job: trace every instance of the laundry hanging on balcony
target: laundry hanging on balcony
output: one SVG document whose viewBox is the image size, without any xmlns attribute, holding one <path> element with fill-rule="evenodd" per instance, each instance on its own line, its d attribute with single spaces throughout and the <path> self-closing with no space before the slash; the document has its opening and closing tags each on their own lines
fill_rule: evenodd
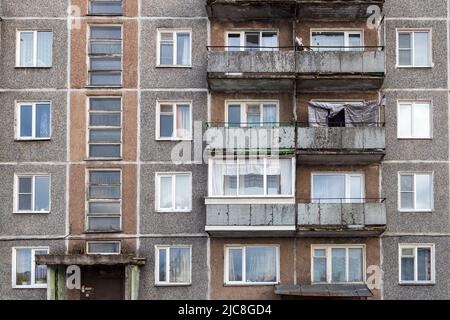
<svg viewBox="0 0 450 320">
<path fill-rule="evenodd" d="M 350 127 L 359 126 L 376 126 L 378 121 L 378 106 L 376 101 L 353 102 L 351 103 L 345 102 L 339 103 L 341 102 L 324 102 L 310 101 L 308 104 L 308 118 L 310 127 L 317 127 L 340 126 Z M 335 125 L 340 123 L 342 125 Z"/>
</svg>

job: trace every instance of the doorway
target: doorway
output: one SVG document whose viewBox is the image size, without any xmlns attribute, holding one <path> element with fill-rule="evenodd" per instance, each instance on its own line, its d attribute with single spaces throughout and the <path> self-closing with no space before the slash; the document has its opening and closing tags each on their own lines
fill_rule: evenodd
<svg viewBox="0 0 450 320">
<path fill-rule="evenodd" d="M 124 298 L 125 267 L 109 266 L 93 266 L 91 267 L 85 267 L 82 269 L 81 300 L 123 300 Z"/>
</svg>

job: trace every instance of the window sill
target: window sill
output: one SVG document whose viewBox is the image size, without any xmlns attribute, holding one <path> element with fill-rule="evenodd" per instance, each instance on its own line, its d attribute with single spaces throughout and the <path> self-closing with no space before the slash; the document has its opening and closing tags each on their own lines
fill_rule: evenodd
<svg viewBox="0 0 450 320">
<path fill-rule="evenodd" d="M 52 212 L 50 211 L 13 211 L 13 214 L 24 215 L 30 214 L 34 215 L 45 214 L 49 214 Z"/>
<path fill-rule="evenodd" d="M 156 68 L 181 68 L 192 69 L 192 65 L 157 65 Z"/>
<path fill-rule="evenodd" d="M 432 210 L 403 210 L 399 209 L 398 212 L 401 213 L 433 213 L 436 211 Z"/>
<path fill-rule="evenodd" d="M 184 283 L 186 284 L 180 283 L 181 284 L 175 283 L 155 283 L 155 287 L 185 287 L 192 286 L 192 284 L 190 283 Z"/>
<path fill-rule="evenodd" d="M 121 161 L 124 159 L 122 158 L 85 158 L 85 161 L 91 162 L 100 161 Z"/>
<path fill-rule="evenodd" d="M 397 65 L 396 68 L 397 69 L 431 69 L 435 66 L 433 64 L 429 66 L 401 66 Z"/>
<path fill-rule="evenodd" d="M 227 287 L 244 287 L 261 286 L 273 286 L 281 284 L 278 282 L 272 282 L 270 283 L 224 283 L 224 286 Z"/>
<path fill-rule="evenodd" d="M 14 141 L 17 142 L 41 142 L 50 141 L 53 139 L 49 138 L 15 138 Z"/>
<path fill-rule="evenodd" d="M 102 13 L 104 14 L 99 13 L 97 14 L 90 13 L 86 14 L 86 17 L 122 17 L 124 16 L 123 13 L 119 14 L 115 13 Z"/>
<path fill-rule="evenodd" d="M 157 213 L 165 214 L 170 213 L 192 213 L 192 210 L 161 210 L 157 209 L 156 212 Z"/>
<path fill-rule="evenodd" d="M 15 69 L 43 69 L 47 70 L 53 68 L 52 66 L 36 67 L 35 66 L 31 67 L 15 66 Z"/>
<path fill-rule="evenodd" d="M 88 89 L 109 89 L 107 88 L 119 89 L 123 88 L 123 85 L 86 85 L 85 88 Z"/>
<path fill-rule="evenodd" d="M 47 289 L 47 285 L 25 285 L 21 286 L 19 285 L 15 285 L 11 288 L 16 289 Z"/>
<path fill-rule="evenodd" d="M 396 139 L 401 140 L 407 140 L 405 141 L 412 140 L 424 140 L 431 141 L 434 139 L 431 137 L 399 137 Z"/>
<path fill-rule="evenodd" d="M 399 283 L 400 286 L 434 286 L 437 284 L 434 282 L 421 283 L 417 283 L 411 282 L 412 283 L 405 282 L 403 283 Z"/>
<path fill-rule="evenodd" d="M 172 142 L 187 141 L 191 141 L 194 139 L 190 138 L 157 138 L 154 140 L 161 142 Z"/>
<path fill-rule="evenodd" d="M 110 231 L 104 230 L 106 231 L 98 231 L 86 230 L 85 229 L 84 234 L 118 234 L 123 233 L 123 230 L 114 230 Z"/>
</svg>

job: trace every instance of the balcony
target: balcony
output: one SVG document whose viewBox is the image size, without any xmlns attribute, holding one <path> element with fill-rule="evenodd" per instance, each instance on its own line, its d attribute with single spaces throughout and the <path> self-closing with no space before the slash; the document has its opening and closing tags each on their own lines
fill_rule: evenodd
<svg viewBox="0 0 450 320">
<path fill-rule="evenodd" d="M 240 237 L 273 236 L 293 236 L 296 230 L 295 221 L 295 205 L 291 199 L 286 199 L 285 203 L 263 204 L 265 200 L 257 201 L 253 204 L 246 203 L 238 204 L 226 204 L 227 200 L 220 203 L 214 199 L 206 199 L 206 207 L 207 217 L 205 230 L 212 236 Z"/>
<path fill-rule="evenodd" d="M 288 151 L 295 152 L 295 126 L 290 123 L 264 124 L 260 127 L 228 127 L 229 123 L 207 123 L 206 138 L 207 149 L 211 151 L 216 150 L 267 150 Z"/>
<path fill-rule="evenodd" d="M 298 51 L 296 53 L 297 90 L 300 92 L 319 92 L 342 91 L 370 91 L 379 90 L 384 82 L 385 70 L 385 53 L 382 47 L 364 47 L 354 48 L 359 51 L 345 51 L 344 48 L 335 48 L 342 51 L 314 51 L 314 47 L 308 47 L 308 50 Z"/>
<path fill-rule="evenodd" d="M 296 0 L 298 6 L 297 13 L 297 19 L 300 21 L 346 21 L 365 20 L 372 14 L 373 10 L 368 10 L 370 6 L 375 5 L 379 7 L 381 12 L 383 8 L 384 0 Z"/>
<path fill-rule="evenodd" d="M 304 236 L 373 236 L 378 235 L 384 232 L 386 228 L 386 214 L 385 199 L 335 199 L 331 201 L 323 199 L 312 199 L 303 203 L 299 203 L 297 216 L 298 234 Z M 365 203 L 345 203 L 349 200 Z M 333 203 L 325 203 L 327 202 L 335 202 Z"/>
</svg>

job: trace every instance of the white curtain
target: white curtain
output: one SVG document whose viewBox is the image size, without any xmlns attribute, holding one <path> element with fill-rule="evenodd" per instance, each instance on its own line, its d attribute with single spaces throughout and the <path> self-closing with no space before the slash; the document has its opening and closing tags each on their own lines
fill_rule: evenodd
<svg viewBox="0 0 450 320">
<path fill-rule="evenodd" d="M 36 107 L 36 137 L 45 138 L 50 137 L 50 105 L 46 104 L 37 104 Z"/>
<path fill-rule="evenodd" d="M 176 199 L 175 200 L 175 209 L 180 210 L 189 210 L 191 207 L 191 190 L 190 177 L 187 175 L 180 175 L 175 177 L 175 184 L 176 182 L 175 189 L 176 187 L 175 195 Z"/>
<path fill-rule="evenodd" d="M 170 282 L 175 283 L 188 283 L 191 281 L 190 258 L 190 248 L 170 248 Z"/>
<path fill-rule="evenodd" d="M 52 32 L 38 32 L 37 37 L 37 66 L 40 67 L 48 67 L 52 65 L 52 48 L 53 36 Z"/>
<path fill-rule="evenodd" d="M 250 159 L 248 160 L 241 160 L 239 166 L 239 195 L 264 195 L 264 164 L 263 160 L 255 159 Z"/>
<path fill-rule="evenodd" d="M 242 281 L 242 249 L 229 249 L 228 253 L 229 273 L 228 277 L 228 281 Z"/>
<path fill-rule="evenodd" d="M 33 33 L 31 32 L 24 32 L 20 33 L 20 66 L 23 67 L 32 67 L 33 65 Z"/>
<path fill-rule="evenodd" d="M 188 33 L 178 33 L 177 36 L 177 64 L 180 65 L 189 65 L 190 63 L 190 34 Z"/>
<path fill-rule="evenodd" d="M 31 269 L 32 253 L 32 249 L 16 249 L 16 285 L 31 285 Z"/>
<path fill-rule="evenodd" d="M 315 175 L 313 178 L 313 194 L 314 202 L 319 202 L 332 203 L 336 202 L 337 203 L 341 202 L 340 198 L 341 199 L 345 198 L 345 175 Z"/>
<path fill-rule="evenodd" d="M 275 282 L 277 270 L 276 269 L 276 247 L 247 247 L 246 252 L 246 282 Z"/>
<path fill-rule="evenodd" d="M 190 107 L 189 105 L 177 105 L 177 136 L 181 138 L 185 138 L 190 137 L 191 134 Z"/>
<path fill-rule="evenodd" d="M 217 196 L 228 195 L 234 191 L 230 190 L 226 190 L 227 186 L 229 189 L 230 185 L 226 185 L 226 177 L 237 177 L 237 164 L 235 160 L 214 160 L 212 167 L 212 195 Z"/>
<path fill-rule="evenodd" d="M 267 104 L 263 105 L 263 118 L 264 126 L 268 127 L 275 126 L 277 121 L 277 110 L 276 105 L 270 104 Z"/>
</svg>

